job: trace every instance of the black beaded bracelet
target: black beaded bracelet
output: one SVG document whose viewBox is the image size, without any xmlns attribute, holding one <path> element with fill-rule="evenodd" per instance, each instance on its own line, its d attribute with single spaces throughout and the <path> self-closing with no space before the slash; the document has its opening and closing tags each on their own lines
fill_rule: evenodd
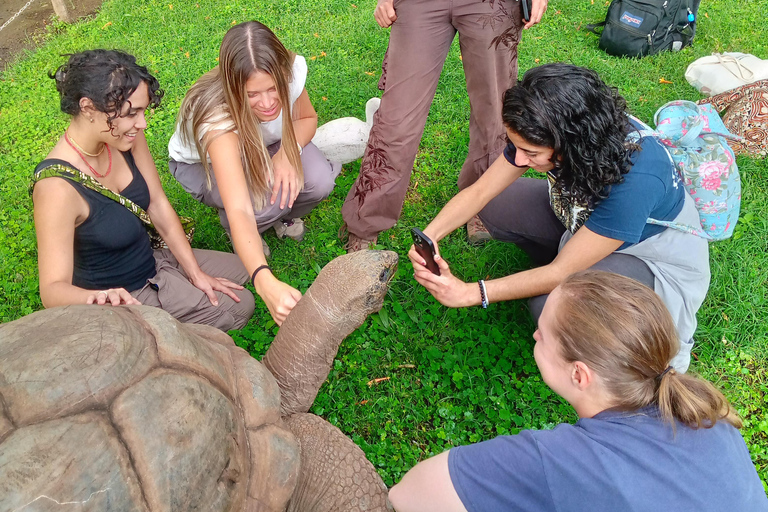
<svg viewBox="0 0 768 512">
<path fill-rule="evenodd" d="M 266 269 L 272 272 L 272 269 L 267 265 L 265 264 L 260 266 L 255 269 L 251 276 L 251 282 L 254 286 L 255 288 L 255 278 L 256 276 L 261 270 Z"/>
<path fill-rule="evenodd" d="M 488 307 L 489 303 L 487 297 L 487 295 L 484 280 L 480 279 L 478 283 L 480 289 L 481 299 L 481 304 L 484 309 Z"/>
</svg>

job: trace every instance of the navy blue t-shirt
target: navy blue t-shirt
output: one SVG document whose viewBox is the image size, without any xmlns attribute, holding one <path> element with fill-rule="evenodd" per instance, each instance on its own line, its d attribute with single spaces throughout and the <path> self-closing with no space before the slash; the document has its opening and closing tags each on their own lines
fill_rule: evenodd
<svg viewBox="0 0 768 512">
<path fill-rule="evenodd" d="M 671 426 L 660 419 L 656 408 L 650 407 L 631 413 L 605 411 L 591 418 L 582 418 L 575 425 L 561 424 L 551 430 L 536 431 L 528 430 L 513 436 L 501 436 L 489 441 L 451 449 L 448 458 L 450 478 L 462 502 L 469 512 L 502 511 L 612 512 L 657 511 L 717 511 L 768 512 L 768 500 L 745 443 L 737 429 L 725 422 L 718 422 L 713 428 L 694 430 L 678 423 L 674 434 Z"/>
<path fill-rule="evenodd" d="M 582 224 L 597 234 L 625 242 L 619 249 L 623 249 L 662 232 L 666 227 L 646 223 L 648 218 L 667 221 L 673 220 L 682 210 L 685 192 L 679 176 L 666 151 L 654 137 L 646 137 L 639 140 L 640 150 L 630 154 L 631 169 L 624 177 L 624 182 L 607 187 L 608 196 L 597 203 L 591 212 L 583 204 L 571 204 L 568 197 L 551 197 L 557 193 L 556 187 L 551 187 L 550 198 L 555 213 L 569 230 L 574 233 Z M 504 152 L 506 159 L 514 165 L 515 149 L 513 145 L 508 145 Z M 555 180 L 550 176 L 550 182 Z"/>
</svg>

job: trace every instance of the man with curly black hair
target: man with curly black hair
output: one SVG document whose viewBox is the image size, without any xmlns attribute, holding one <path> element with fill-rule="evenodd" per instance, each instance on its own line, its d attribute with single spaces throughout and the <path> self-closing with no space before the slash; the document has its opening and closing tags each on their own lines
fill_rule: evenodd
<svg viewBox="0 0 768 512">
<path fill-rule="evenodd" d="M 425 266 L 425 260 L 412 248 L 409 255 L 414 265 L 416 280 L 427 288 L 444 306 L 460 307 L 528 297 L 532 315 L 537 319 L 549 293 L 571 273 L 589 268 L 605 270 L 631 277 L 653 289 L 661 296 L 675 320 L 681 343 L 680 352 L 672 363 L 679 372 L 688 368 L 696 323 L 696 314 L 708 290 L 710 277 L 707 241 L 689 233 L 649 223 L 653 219 L 698 227 L 698 213 L 664 147 L 653 137 L 640 138 L 635 144 L 627 142 L 627 134 L 642 127 L 627 115 L 625 100 L 591 70 L 566 64 L 549 64 L 529 70 L 520 82 L 504 94 L 502 117 L 509 137 L 506 149 L 478 181 L 455 196 L 423 231 L 436 243 L 478 213 L 493 238 L 515 243 L 527 253 L 536 268 L 485 282 L 465 283 L 453 276 L 447 263 L 436 255 L 441 276 L 432 274 Z M 521 176 L 529 169 L 545 174 L 546 180 Z"/>
</svg>

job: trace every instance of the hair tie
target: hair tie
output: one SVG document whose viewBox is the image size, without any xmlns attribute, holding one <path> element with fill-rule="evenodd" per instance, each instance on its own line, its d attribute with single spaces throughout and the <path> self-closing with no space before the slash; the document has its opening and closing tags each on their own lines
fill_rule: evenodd
<svg viewBox="0 0 768 512">
<path fill-rule="evenodd" d="M 660 381 L 668 372 L 673 371 L 674 371 L 674 368 L 672 366 L 668 366 L 666 369 L 657 376 L 657 380 L 659 380 Z"/>
<path fill-rule="evenodd" d="M 251 276 L 251 282 L 255 287 L 255 278 L 260 271 L 265 269 L 270 271 L 272 273 L 272 269 L 267 265 L 265 264 L 260 266 L 255 269 Z"/>
</svg>

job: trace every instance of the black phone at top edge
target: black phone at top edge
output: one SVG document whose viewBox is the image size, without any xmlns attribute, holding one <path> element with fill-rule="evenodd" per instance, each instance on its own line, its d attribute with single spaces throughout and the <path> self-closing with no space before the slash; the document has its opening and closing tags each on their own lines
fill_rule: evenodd
<svg viewBox="0 0 768 512">
<path fill-rule="evenodd" d="M 524 21 L 526 22 L 530 21 L 531 14 L 532 8 L 532 0 L 520 0 L 522 5 L 522 16 Z"/>
<path fill-rule="evenodd" d="M 426 262 L 426 267 L 434 274 L 440 276 L 440 270 L 434 258 L 436 253 L 434 244 L 431 239 L 420 230 L 416 228 L 412 228 L 412 234 L 415 248 L 418 254 L 422 256 Z"/>
</svg>

